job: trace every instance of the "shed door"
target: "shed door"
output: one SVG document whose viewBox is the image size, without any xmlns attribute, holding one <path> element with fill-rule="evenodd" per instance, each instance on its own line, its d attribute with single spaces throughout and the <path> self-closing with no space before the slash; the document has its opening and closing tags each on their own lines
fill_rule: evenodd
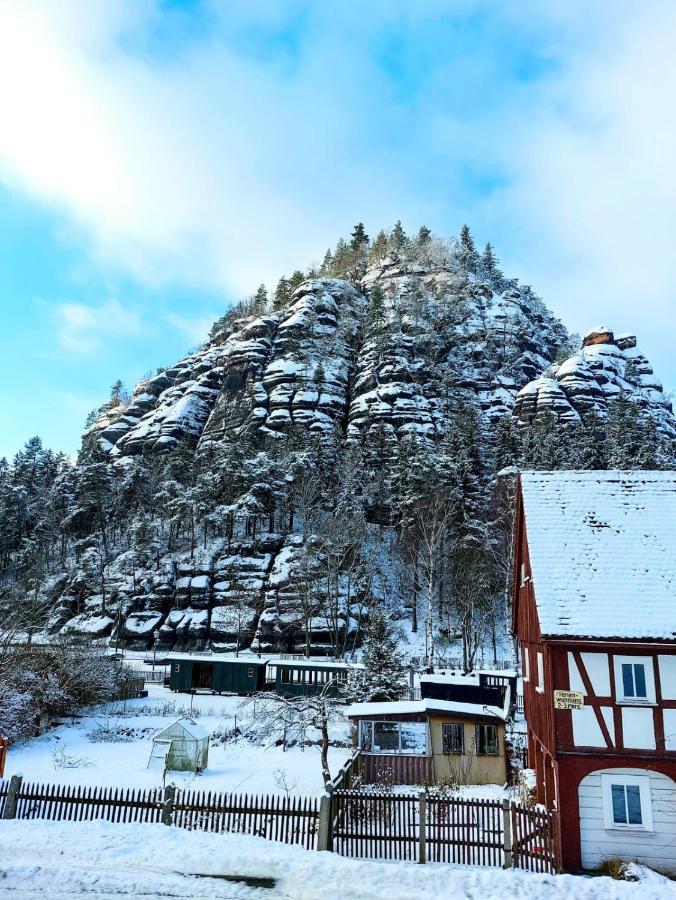
<svg viewBox="0 0 676 900">
<path fill-rule="evenodd" d="M 148 763 L 147 768 L 155 770 L 159 769 L 163 771 L 165 767 L 167 757 L 170 751 L 172 742 L 169 738 L 166 740 L 157 740 L 153 742 L 151 753 Z"/>
<path fill-rule="evenodd" d="M 212 689 L 213 685 L 213 663 L 194 662 L 192 672 L 192 687 L 197 688 Z"/>
</svg>

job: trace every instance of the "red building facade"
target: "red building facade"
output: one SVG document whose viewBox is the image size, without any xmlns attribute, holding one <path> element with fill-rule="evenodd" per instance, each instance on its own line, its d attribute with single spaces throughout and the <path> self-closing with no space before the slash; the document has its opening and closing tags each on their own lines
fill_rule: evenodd
<svg viewBox="0 0 676 900">
<path fill-rule="evenodd" d="M 676 640 L 676 558 L 671 537 L 663 534 L 676 520 L 676 473 L 552 473 L 523 473 L 517 492 L 513 592 L 513 627 L 521 648 L 525 714 L 528 725 L 529 765 L 536 771 L 537 801 L 559 811 L 562 866 L 569 871 L 598 868 L 606 857 L 637 858 L 654 867 L 676 870 Z M 674 518 L 670 522 L 663 501 L 649 502 L 669 491 L 667 510 L 673 505 Z M 661 522 L 651 525 L 647 517 L 651 504 L 658 510 Z M 672 566 L 675 584 L 663 576 Z M 641 553 L 643 542 L 654 545 L 647 554 Z"/>
</svg>

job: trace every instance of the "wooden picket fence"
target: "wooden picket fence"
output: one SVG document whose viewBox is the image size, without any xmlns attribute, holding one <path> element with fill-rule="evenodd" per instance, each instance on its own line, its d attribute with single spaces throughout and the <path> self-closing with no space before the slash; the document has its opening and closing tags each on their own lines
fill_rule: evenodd
<svg viewBox="0 0 676 900">
<path fill-rule="evenodd" d="M 343 856 L 503 867 L 516 867 L 538 872 L 556 872 L 558 868 L 556 851 L 554 814 L 506 801 L 455 798 L 431 792 L 409 793 L 338 789 L 332 792 L 332 819 L 330 848 Z"/>
<path fill-rule="evenodd" d="M 536 872 L 557 873 L 556 814 L 507 801 L 470 799 L 459 799 L 430 791 L 402 793 L 368 788 L 341 788 L 331 786 L 322 798 L 219 794 L 210 792 L 151 789 L 142 790 L 25 783 L 15 777 L 12 792 L 7 781 L 0 781 L 0 817 L 76 821 L 99 819 L 118 823 L 141 822 L 169 824 L 191 830 L 244 833 L 311 849 L 331 850 L 348 857 L 520 868 Z M 341 781 L 348 784 L 356 770 L 357 760 L 347 763 Z"/>
<path fill-rule="evenodd" d="M 221 794 L 211 792 L 152 789 L 138 790 L 113 788 L 21 783 L 15 797 L 16 808 L 11 818 L 79 821 L 97 819 L 122 823 L 135 822 L 164 823 L 187 829 L 222 832 L 227 831 L 257 835 L 272 840 L 301 845 L 307 849 L 315 849 L 319 814 L 317 799 L 305 797 L 264 796 Z M 8 800 L 9 782 L 0 782 L 0 819 L 4 814 Z"/>
</svg>

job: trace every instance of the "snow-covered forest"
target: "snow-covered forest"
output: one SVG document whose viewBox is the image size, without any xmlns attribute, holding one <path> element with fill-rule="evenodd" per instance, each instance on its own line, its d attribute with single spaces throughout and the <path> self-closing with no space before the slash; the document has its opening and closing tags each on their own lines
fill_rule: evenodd
<svg viewBox="0 0 676 900">
<path fill-rule="evenodd" d="M 632 335 L 617 336 L 600 328 L 583 349 L 530 288 L 503 274 L 491 245 L 478 251 L 466 226 L 458 239 L 441 240 L 424 227 L 409 237 L 399 223 L 369 240 L 361 223 L 319 263 L 245 299 L 216 321 L 207 342 L 170 367 L 159 369 L 128 391 L 118 381 L 106 402 L 89 416 L 77 462 L 45 448 L 35 436 L 12 461 L 0 460 L 0 600 L 4 625 L 29 643 L 39 635 L 108 639 L 114 645 L 138 648 L 288 651 L 350 656 L 359 645 L 371 609 L 383 609 L 400 627 L 406 651 L 430 662 L 439 654 L 460 654 L 469 669 L 478 651 L 497 656 L 505 646 L 513 468 L 673 467 L 676 426 L 671 407 Z"/>
</svg>

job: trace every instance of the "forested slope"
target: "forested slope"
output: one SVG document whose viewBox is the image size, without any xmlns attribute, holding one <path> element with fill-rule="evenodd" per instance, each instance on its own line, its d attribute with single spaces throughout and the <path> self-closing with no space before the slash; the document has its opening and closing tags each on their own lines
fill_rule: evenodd
<svg viewBox="0 0 676 900">
<path fill-rule="evenodd" d="M 466 227 L 457 241 L 441 241 L 424 228 L 412 239 L 398 225 L 370 241 L 360 226 L 315 268 L 280 280 L 272 297 L 263 287 L 217 321 L 206 344 L 126 393 L 120 384 L 88 423 L 77 465 L 42 449 L 37 439 L 0 471 L 0 561 L 5 615 L 20 609 L 26 629 L 106 636 L 132 646 L 182 647 L 241 648 L 351 652 L 371 608 L 383 605 L 416 635 L 428 655 L 461 639 L 468 662 L 479 643 L 499 641 L 505 624 L 505 580 L 509 564 L 509 478 L 495 478 L 505 467 L 673 466 L 675 423 L 668 400 L 632 339 L 606 334 L 581 348 L 531 289 L 503 276 L 490 245 L 479 254 Z"/>
</svg>

